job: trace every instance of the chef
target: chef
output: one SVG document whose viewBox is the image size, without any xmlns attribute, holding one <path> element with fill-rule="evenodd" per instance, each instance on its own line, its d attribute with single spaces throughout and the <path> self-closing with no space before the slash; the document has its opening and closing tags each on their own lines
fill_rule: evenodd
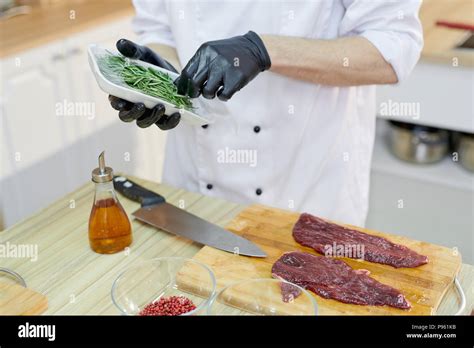
<svg viewBox="0 0 474 348">
<path fill-rule="evenodd" d="M 301 212 L 307 212 L 337 221 L 363 226 L 367 215 L 371 158 L 374 141 L 376 112 L 375 101 L 375 84 L 397 84 L 407 78 L 418 60 L 423 43 L 422 30 L 418 15 L 420 0 L 383 1 L 366 0 L 276 1 L 177 1 L 135 0 L 136 15 L 132 24 L 139 37 L 138 44 L 122 38 L 116 45 L 125 56 L 143 60 L 170 70 L 183 70 L 176 82 L 179 91 L 193 98 L 201 96 L 223 105 L 214 123 L 200 127 L 180 122 L 180 114 L 167 114 L 163 104 L 151 109 L 110 96 L 109 100 L 124 122 L 136 121 L 139 127 L 147 127 L 156 123 L 162 130 L 168 130 L 163 181 L 174 186 L 239 203 L 258 203 Z"/>
</svg>

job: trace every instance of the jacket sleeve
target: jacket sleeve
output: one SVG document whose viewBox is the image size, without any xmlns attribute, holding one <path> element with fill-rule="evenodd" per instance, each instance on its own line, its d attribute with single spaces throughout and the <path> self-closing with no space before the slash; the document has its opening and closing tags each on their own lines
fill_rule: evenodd
<svg viewBox="0 0 474 348">
<path fill-rule="evenodd" d="M 364 37 L 370 41 L 380 52 L 386 61 L 391 64 L 398 78 L 398 82 L 403 81 L 411 72 L 419 59 L 423 44 L 423 38 L 422 27 L 418 16 L 421 0 L 398 0 L 384 1 L 362 0 L 341 0 L 346 10 L 339 29 L 339 36 L 352 36 L 356 35 Z"/>
<path fill-rule="evenodd" d="M 140 44 L 144 45 L 153 43 L 166 45 L 175 47 L 174 39 L 170 28 L 168 12 L 166 4 L 164 0 L 132 0 L 135 8 L 136 14 L 132 21 L 132 27 L 134 31 L 138 36 Z"/>
</svg>

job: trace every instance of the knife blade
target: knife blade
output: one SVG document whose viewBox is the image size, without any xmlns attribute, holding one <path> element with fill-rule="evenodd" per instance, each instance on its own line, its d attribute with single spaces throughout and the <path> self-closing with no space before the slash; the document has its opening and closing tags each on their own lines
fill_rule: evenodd
<svg viewBox="0 0 474 348">
<path fill-rule="evenodd" d="M 134 201 L 141 203 L 141 208 L 131 214 L 139 220 L 168 232 L 175 234 L 205 245 L 236 254 L 257 257 L 266 257 L 267 255 L 256 245 L 250 241 L 175 206 L 166 202 L 165 198 L 157 193 L 148 190 L 122 176 L 116 176 L 114 179 L 114 188 L 126 197 Z"/>
</svg>

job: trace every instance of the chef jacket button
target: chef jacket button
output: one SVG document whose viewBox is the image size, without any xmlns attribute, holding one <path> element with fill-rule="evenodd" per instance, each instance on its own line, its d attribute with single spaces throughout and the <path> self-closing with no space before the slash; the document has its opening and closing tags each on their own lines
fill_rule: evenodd
<svg viewBox="0 0 474 348">
<path fill-rule="evenodd" d="M 209 125 L 207 124 L 203 125 L 202 126 L 203 130 L 204 129 L 208 128 Z"/>
<path fill-rule="evenodd" d="M 259 187 L 256 191 L 256 195 L 260 196 L 262 193 L 262 191 Z"/>
<path fill-rule="evenodd" d="M 207 184 L 206 188 L 209 190 L 211 190 L 213 187 L 213 185 L 211 184 Z"/>
<path fill-rule="evenodd" d="M 255 133 L 259 133 L 261 129 L 260 126 L 255 126 L 253 130 L 254 130 Z"/>
</svg>

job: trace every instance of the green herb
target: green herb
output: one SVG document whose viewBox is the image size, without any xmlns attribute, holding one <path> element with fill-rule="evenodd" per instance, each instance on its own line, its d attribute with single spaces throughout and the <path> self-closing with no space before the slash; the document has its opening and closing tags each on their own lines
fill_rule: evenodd
<svg viewBox="0 0 474 348">
<path fill-rule="evenodd" d="M 141 66 L 121 56 L 110 54 L 101 56 L 98 60 L 100 69 L 108 79 L 114 82 L 124 83 L 130 87 L 150 96 L 157 97 L 172 104 L 177 108 L 183 108 L 187 110 L 192 110 L 193 106 L 189 97 L 178 94 L 177 89 L 171 77 L 165 73 L 154 69 Z"/>
</svg>

